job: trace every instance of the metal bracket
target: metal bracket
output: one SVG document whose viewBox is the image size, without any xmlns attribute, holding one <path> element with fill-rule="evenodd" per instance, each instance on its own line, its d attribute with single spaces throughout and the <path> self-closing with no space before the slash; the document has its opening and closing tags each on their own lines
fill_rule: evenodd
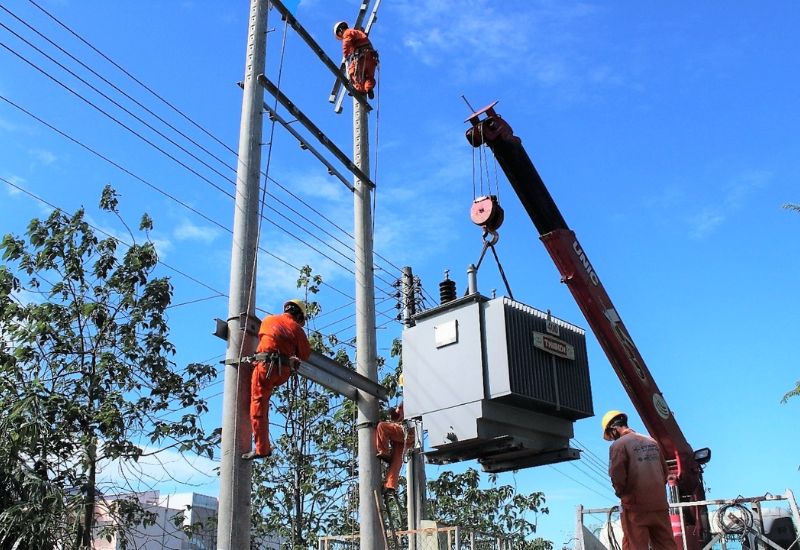
<svg viewBox="0 0 800 550">
<path fill-rule="evenodd" d="M 215 323 L 215 328 L 212 334 L 221 339 L 227 341 L 229 336 L 229 327 L 228 322 L 234 319 L 238 319 L 240 330 L 244 331 L 251 336 L 257 336 L 261 320 L 255 316 L 249 315 L 246 313 L 241 313 L 236 317 L 232 317 L 227 321 L 217 318 L 214 319 Z"/>
<path fill-rule="evenodd" d="M 355 90 L 353 86 L 339 68 L 327 55 L 324 51 L 284 5 L 280 0 L 275 0 L 270 2 L 281 14 L 281 15 L 287 22 L 308 45 L 311 49 L 323 63 L 352 95 L 358 101 L 362 104 L 368 112 L 372 109 L 362 94 Z"/>
<path fill-rule="evenodd" d="M 261 74 L 257 78 L 259 84 L 268 92 L 275 97 L 288 112 L 293 116 L 352 173 L 365 184 L 371 188 L 375 188 L 375 184 L 366 173 L 352 162 L 310 119 L 272 82 L 265 75 Z"/>
</svg>

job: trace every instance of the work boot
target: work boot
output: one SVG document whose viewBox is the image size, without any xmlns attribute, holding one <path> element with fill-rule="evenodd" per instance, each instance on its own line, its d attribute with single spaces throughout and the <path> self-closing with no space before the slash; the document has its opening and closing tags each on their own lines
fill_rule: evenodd
<svg viewBox="0 0 800 550">
<path fill-rule="evenodd" d="M 250 461 L 255 459 L 266 458 L 271 456 L 272 452 L 270 451 L 266 454 L 258 454 L 255 450 L 251 450 L 250 452 L 243 454 L 241 458 L 244 460 Z"/>
<path fill-rule="evenodd" d="M 376 455 L 378 459 L 387 463 L 391 461 L 391 456 L 388 454 L 382 454 L 380 453 Z"/>
<path fill-rule="evenodd" d="M 371 90 L 368 90 L 367 95 L 369 99 L 374 99 L 374 93 L 373 89 L 369 89 Z"/>
</svg>

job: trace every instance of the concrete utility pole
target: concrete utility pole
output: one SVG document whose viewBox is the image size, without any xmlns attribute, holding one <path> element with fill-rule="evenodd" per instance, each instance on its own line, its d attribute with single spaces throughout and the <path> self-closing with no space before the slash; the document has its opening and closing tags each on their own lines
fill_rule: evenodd
<svg viewBox="0 0 800 550">
<path fill-rule="evenodd" d="M 419 530 L 421 521 L 426 518 L 426 480 L 424 456 L 422 456 L 422 447 L 412 450 L 407 466 L 406 474 L 407 484 L 407 530 L 412 531 Z M 416 313 L 415 288 L 412 269 L 404 266 L 403 270 L 401 291 L 403 312 L 403 324 L 407 327 L 413 326 L 412 316 Z M 408 550 L 417 550 L 417 535 L 411 535 L 408 539 Z M 422 439 L 421 425 L 417 431 L 417 438 L 422 443 Z"/>
<path fill-rule="evenodd" d="M 357 372 L 377 382 L 377 354 L 371 199 L 371 190 L 367 182 L 355 176 L 354 181 L 354 212 L 356 324 L 356 352 Z M 379 405 L 378 399 L 362 391 L 358 397 L 358 448 L 359 482 L 360 550 L 376 550 L 381 547 L 383 525 L 377 510 L 376 492 L 380 496 L 381 484 L 378 460 L 375 455 L 374 437 Z M 367 111 L 354 97 L 353 104 L 354 147 L 354 163 L 364 174 L 369 174 L 368 124 Z"/>
<path fill-rule="evenodd" d="M 258 328 L 255 324 L 255 279 L 258 242 L 258 226 L 261 152 L 263 88 L 257 83 L 257 77 L 265 69 L 268 0 L 251 0 L 249 19 L 247 52 L 240 131 L 229 294 L 228 323 L 228 340 L 224 384 L 222 439 L 217 546 L 218 550 L 238 550 L 250 548 L 251 463 L 240 458 L 251 447 L 251 432 L 249 414 L 251 364 L 239 364 L 239 357 L 254 354 Z"/>
</svg>

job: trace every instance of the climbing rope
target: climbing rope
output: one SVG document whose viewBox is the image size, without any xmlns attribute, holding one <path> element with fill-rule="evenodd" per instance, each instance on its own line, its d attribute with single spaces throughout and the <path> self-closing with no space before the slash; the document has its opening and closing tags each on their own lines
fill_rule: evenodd
<svg viewBox="0 0 800 550">
<path fill-rule="evenodd" d="M 379 144 L 380 118 L 380 87 L 376 85 L 377 91 L 375 100 L 376 106 L 375 110 L 376 114 L 374 151 L 374 166 L 372 178 L 375 185 L 372 194 L 372 225 L 371 232 L 374 239 L 377 202 L 378 178 Z M 380 83 L 380 63 L 377 63 L 375 81 Z"/>
</svg>

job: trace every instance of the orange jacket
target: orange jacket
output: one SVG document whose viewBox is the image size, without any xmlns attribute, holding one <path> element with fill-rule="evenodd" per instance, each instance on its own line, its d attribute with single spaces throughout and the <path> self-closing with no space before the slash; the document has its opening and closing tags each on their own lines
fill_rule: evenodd
<svg viewBox="0 0 800 550">
<path fill-rule="evenodd" d="M 346 29 L 342 35 L 342 46 L 343 54 L 347 59 L 358 50 L 364 47 L 373 48 L 367 35 L 363 31 L 356 29 Z"/>
<path fill-rule="evenodd" d="M 277 352 L 288 357 L 295 356 L 302 360 L 307 360 L 311 353 L 311 349 L 305 333 L 300 325 L 287 313 L 267 316 L 262 322 L 259 331 L 259 343 L 256 352 Z"/>
<path fill-rule="evenodd" d="M 635 432 L 631 430 L 611 444 L 609 452 L 609 474 L 615 493 L 621 500 L 623 509 L 642 512 L 667 510 L 666 486 L 668 473 L 667 465 L 656 441 L 649 437 Z"/>
</svg>

